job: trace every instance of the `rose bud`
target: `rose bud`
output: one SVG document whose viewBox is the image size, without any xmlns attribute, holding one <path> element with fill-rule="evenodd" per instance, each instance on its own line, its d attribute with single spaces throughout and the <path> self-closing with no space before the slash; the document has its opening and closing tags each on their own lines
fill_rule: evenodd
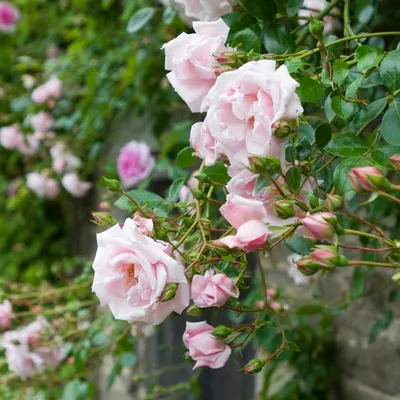
<svg viewBox="0 0 400 400">
<path fill-rule="evenodd" d="M 107 188 L 110 192 L 121 193 L 122 191 L 122 189 L 119 181 L 115 179 L 108 179 L 104 177 L 103 178 Z"/>
<path fill-rule="evenodd" d="M 313 18 L 311 18 L 309 25 L 309 30 L 312 35 L 317 39 L 320 41 L 322 41 L 324 29 L 324 25 L 320 20 Z"/>
<path fill-rule="evenodd" d="M 211 333 L 211 335 L 217 339 L 225 339 L 232 333 L 232 329 L 227 327 L 223 325 L 218 325 Z"/>
<path fill-rule="evenodd" d="M 354 190 L 358 192 L 364 191 L 368 191 L 370 192 L 388 188 L 389 184 L 384 175 L 378 168 L 374 167 L 361 167 L 357 168 L 353 168 L 348 175 Z"/>
<path fill-rule="evenodd" d="M 117 222 L 112 216 L 110 213 L 106 212 L 92 212 L 93 220 L 93 221 L 96 225 L 103 226 L 108 226 L 115 225 Z"/>
<path fill-rule="evenodd" d="M 309 235 L 310 238 L 320 240 L 329 240 L 335 234 L 335 230 L 334 226 L 338 223 L 335 215 L 331 213 L 327 212 L 319 212 L 319 213 L 307 215 L 307 216 L 301 219 L 301 222 L 304 227 Z"/>
<path fill-rule="evenodd" d="M 194 304 L 190 306 L 189 306 L 187 310 L 186 309 L 186 314 L 191 316 L 198 317 L 202 316 L 204 312 L 204 309 L 202 309 Z"/>
<path fill-rule="evenodd" d="M 296 263 L 297 267 L 297 270 L 306 276 L 311 276 L 318 272 L 321 268 L 321 265 L 315 262 L 311 257 L 308 256 L 301 259 Z"/>
<path fill-rule="evenodd" d="M 400 153 L 399 155 L 395 155 L 391 157 L 389 158 L 391 159 L 389 159 L 392 165 L 398 170 L 400 170 Z"/>
<path fill-rule="evenodd" d="M 280 200 L 276 201 L 273 207 L 273 210 L 275 214 L 276 215 L 280 218 L 285 219 L 294 217 L 296 212 L 295 211 L 293 204 L 293 202 L 289 200 Z"/>
<path fill-rule="evenodd" d="M 344 202 L 342 197 L 338 195 L 334 195 L 328 194 L 326 197 L 324 204 L 326 207 L 334 211 L 335 211 L 341 208 L 342 207 Z"/>
<path fill-rule="evenodd" d="M 345 266 L 349 265 L 348 259 L 344 256 L 340 254 L 337 248 L 333 246 L 329 246 L 319 245 L 310 253 L 310 257 L 316 262 L 325 267 L 330 268 L 337 266 Z"/>
<path fill-rule="evenodd" d="M 261 372 L 261 371 L 266 364 L 266 360 L 260 359 L 252 359 L 244 366 L 242 370 L 246 373 L 249 374 L 255 374 Z"/>
<path fill-rule="evenodd" d="M 166 302 L 172 300 L 175 296 L 177 292 L 178 287 L 178 283 L 171 283 L 167 285 L 164 290 L 161 294 L 158 299 L 158 302 Z"/>
</svg>

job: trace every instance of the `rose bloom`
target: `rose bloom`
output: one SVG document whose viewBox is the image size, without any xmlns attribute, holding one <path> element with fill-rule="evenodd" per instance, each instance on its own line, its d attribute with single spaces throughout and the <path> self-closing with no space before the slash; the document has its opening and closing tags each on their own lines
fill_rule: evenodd
<svg viewBox="0 0 400 400">
<path fill-rule="evenodd" d="M 54 124 L 54 120 L 50 114 L 46 112 L 42 111 L 31 117 L 31 124 L 34 130 L 40 132 L 46 132 L 50 130 Z"/>
<path fill-rule="evenodd" d="M 12 304 L 7 300 L 6 300 L 1 304 L 0 305 L 0 327 L 4 329 L 10 328 L 12 317 L 13 319 L 14 315 L 12 311 Z"/>
<path fill-rule="evenodd" d="M 56 100 L 61 96 L 62 88 L 62 81 L 55 76 L 52 76 L 49 80 L 42 85 L 38 87 L 33 91 L 31 96 L 33 101 L 37 104 L 43 104 L 47 103 L 51 100 Z"/>
<path fill-rule="evenodd" d="M 275 71 L 276 62 L 269 60 L 263 60 L 247 63 L 237 70 L 226 72 L 219 76 L 215 84 L 208 93 L 200 111 L 208 111 L 202 129 L 207 129 L 216 142 L 215 147 L 216 154 L 226 154 L 231 163 L 236 162 L 247 166 L 249 155 L 268 156 L 281 158 L 284 150 L 284 141 L 273 136 L 274 124 L 281 120 L 293 120 L 302 114 L 303 110 L 296 89 L 299 85 L 290 75 L 285 65 L 281 66 Z"/>
<path fill-rule="evenodd" d="M 154 240 L 142 234 L 134 221 L 128 218 L 122 228 L 118 224 L 104 232 L 97 235 L 98 248 L 93 265 L 95 275 L 92 289 L 96 294 L 103 306 L 108 305 L 115 318 L 128 321 L 142 321 L 155 325 L 159 324 L 173 312 L 180 314 L 189 305 L 189 287 L 184 272 L 184 267 L 172 258 L 172 246 Z M 158 301 L 166 286 L 172 283 L 177 283 L 178 287 L 174 298 L 165 302 Z"/>
<path fill-rule="evenodd" d="M 9 331 L 4 334 L 0 342 L 0 344 L 6 351 L 6 356 L 10 370 L 23 379 L 32 376 L 38 372 L 42 372 L 48 367 L 53 367 L 59 364 L 65 357 L 65 346 L 59 337 L 55 335 L 54 330 L 44 317 L 40 316 L 34 322 L 24 327 L 14 331 Z M 51 343 L 48 342 L 49 335 L 51 338 Z"/>
<path fill-rule="evenodd" d="M 20 13 L 18 9 L 7 2 L 2 2 L 1 0 L 0 5 L 0 32 L 9 32 L 13 30 L 14 30 L 16 24 L 20 18 Z"/>
<path fill-rule="evenodd" d="M 131 141 L 123 146 L 120 151 L 117 161 L 117 167 L 119 176 L 124 187 L 129 188 L 138 184 L 148 177 L 154 168 L 155 164 L 155 161 L 151 154 L 151 149 L 146 143 Z"/>
<path fill-rule="evenodd" d="M 60 189 L 59 185 L 57 181 L 53 179 L 48 177 L 43 174 L 35 172 L 30 172 L 32 173 L 27 174 L 27 187 L 35 193 L 39 197 L 43 197 L 52 199 L 58 196 Z"/>
<path fill-rule="evenodd" d="M 214 271 L 209 270 L 203 275 L 197 274 L 193 276 L 191 288 L 191 294 L 195 305 L 201 308 L 214 307 L 220 307 L 231 297 L 238 298 L 239 293 L 231 278 L 230 278 L 224 274 L 215 274 Z"/>
<path fill-rule="evenodd" d="M 0 144 L 5 148 L 10 150 L 14 149 L 18 149 L 22 144 L 24 139 L 23 138 L 23 134 L 20 132 L 19 125 L 15 124 L 10 126 L 4 127 L 0 129 Z"/>
<path fill-rule="evenodd" d="M 183 340 L 186 347 L 189 351 L 188 354 L 196 363 L 193 368 L 193 370 L 205 366 L 214 369 L 222 368 L 228 360 L 231 354 L 231 348 L 225 344 L 223 340 L 219 340 L 213 337 L 210 333 L 215 329 L 204 321 L 200 322 L 186 322 L 186 329 L 183 336 Z"/>
<path fill-rule="evenodd" d="M 52 148 L 51 146 L 50 152 L 52 159 L 52 167 L 55 172 L 61 173 L 65 170 L 73 171 L 79 169 L 82 163 L 81 160 L 70 152 L 67 147 L 63 142 L 57 142 Z"/>
<path fill-rule="evenodd" d="M 220 17 L 233 11 L 232 5 L 236 5 L 236 0 L 175 0 L 177 4 L 182 6 L 184 11 L 185 16 L 191 19 L 202 21 L 215 21 Z"/>
<path fill-rule="evenodd" d="M 79 176 L 76 173 L 72 172 L 65 175 L 64 176 L 61 181 L 63 187 L 73 196 L 79 198 L 85 197 L 87 193 L 92 187 L 92 183 L 90 182 L 80 180 Z"/>
<path fill-rule="evenodd" d="M 222 19 L 212 22 L 194 22 L 193 27 L 196 33 L 190 34 L 182 33 L 177 37 L 164 45 L 166 59 L 165 62 L 165 69 L 171 71 L 167 76 L 168 80 L 177 92 L 190 108 L 192 112 L 200 112 L 202 102 L 208 92 L 214 84 L 217 77 L 215 71 L 215 67 L 219 65 L 215 58 L 216 54 L 222 53 L 228 50 L 225 44 L 229 32 L 229 28 Z"/>
</svg>

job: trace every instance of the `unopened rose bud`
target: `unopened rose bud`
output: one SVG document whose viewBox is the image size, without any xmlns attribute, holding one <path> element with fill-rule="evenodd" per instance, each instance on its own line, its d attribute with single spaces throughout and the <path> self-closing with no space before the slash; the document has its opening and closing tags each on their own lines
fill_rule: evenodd
<svg viewBox="0 0 400 400">
<path fill-rule="evenodd" d="M 340 255 L 337 249 L 333 246 L 318 246 L 315 250 L 310 253 L 310 257 L 311 257 L 313 261 L 322 266 L 328 268 L 333 268 L 338 265 Z"/>
<path fill-rule="evenodd" d="M 204 309 L 202 309 L 197 306 L 193 304 L 194 305 L 189 306 L 186 311 L 186 314 L 191 316 L 198 317 L 202 316 L 204 312 Z"/>
<path fill-rule="evenodd" d="M 273 133 L 277 138 L 281 138 L 282 139 L 295 132 L 298 130 L 297 121 L 298 120 L 296 120 L 289 122 L 285 121 L 281 121 L 277 122 L 273 125 Z"/>
<path fill-rule="evenodd" d="M 248 158 L 249 166 L 249 170 L 254 173 L 264 175 L 267 173 L 271 175 L 282 172 L 280 160 L 276 158 L 272 157 L 265 157 L 253 155 Z"/>
<path fill-rule="evenodd" d="M 324 204 L 325 206 L 331 210 L 335 211 L 339 209 L 343 206 L 344 201 L 342 197 L 338 195 L 334 195 L 328 194 L 326 197 Z"/>
<path fill-rule="evenodd" d="M 317 39 L 320 41 L 322 41 L 324 29 L 324 25 L 321 21 L 317 20 L 319 19 L 311 18 L 309 25 L 309 30 L 312 35 Z"/>
<path fill-rule="evenodd" d="M 276 215 L 280 218 L 285 219 L 289 218 L 294 217 L 296 212 L 295 211 L 294 206 L 292 201 L 288 200 L 280 200 L 276 201 L 273 207 L 273 210 Z"/>
<path fill-rule="evenodd" d="M 315 262 L 312 258 L 307 256 L 301 259 L 296 263 L 298 271 L 302 273 L 303 275 L 307 276 L 311 276 L 315 274 L 320 270 L 322 269 L 321 265 Z"/>
<path fill-rule="evenodd" d="M 360 167 L 358 168 L 354 168 L 350 171 L 348 175 L 354 190 L 358 192 L 365 191 L 371 192 L 389 188 L 390 184 L 383 174 L 378 168 L 374 167 Z"/>
<path fill-rule="evenodd" d="M 330 240 L 335 233 L 335 228 L 333 227 L 337 225 L 337 219 L 335 215 L 331 213 L 327 212 L 321 212 L 317 213 L 308 215 L 300 220 L 302 224 L 311 238 L 319 240 Z"/>
<path fill-rule="evenodd" d="M 123 192 L 122 191 L 122 189 L 118 180 L 114 179 L 108 179 L 104 177 L 105 178 L 103 178 L 107 188 L 110 192 L 119 193 Z"/>
<path fill-rule="evenodd" d="M 231 53 L 228 52 L 224 53 L 215 55 L 215 60 L 220 64 L 231 64 L 235 63 L 234 56 L 235 58 L 235 53 Z"/>
<path fill-rule="evenodd" d="M 252 359 L 244 366 L 242 370 L 247 374 L 255 374 L 261 372 L 263 368 L 266 364 L 266 360 L 260 359 Z"/>
<path fill-rule="evenodd" d="M 204 198 L 206 197 L 203 191 L 199 189 L 191 189 L 191 191 L 195 199 L 200 200 L 206 199 Z"/>
<path fill-rule="evenodd" d="M 391 157 L 389 158 L 391 159 L 389 159 L 392 165 L 398 170 L 400 170 L 400 155 L 395 155 Z"/>
<path fill-rule="evenodd" d="M 94 223 L 99 226 L 108 226 L 115 225 L 117 222 L 112 216 L 110 213 L 104 212 L 92 212 L 93 220 Z"/>
<path fill-rule="evenodd" d="M 175 297 L 178 287 L 178 283 L 171 283 L 167 285 L 166 286 L 164 290 L 161 294 L 158 299 L 158 302 L 166 302 L 171 300 Z"/>
<path fill-rule="evenodd" d="M 232 332 L 232 329 L 223 325 L 218 325 L 211 333 L 211 334 L 214 338 L 222 340 L 227 338 Z"/>
</svg>

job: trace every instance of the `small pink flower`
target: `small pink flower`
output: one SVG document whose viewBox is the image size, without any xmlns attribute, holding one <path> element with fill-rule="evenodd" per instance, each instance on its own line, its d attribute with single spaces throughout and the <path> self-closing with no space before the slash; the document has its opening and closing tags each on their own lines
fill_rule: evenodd
<svg viewBox="0 0 400 400">
<path fill-rule="evenodd" d="M 358 168 L 354 168 L 350 171 L 348 176 L 355 191 L 375 191 L 380 189 L 379 183 L 385 180 L 384 174 L 376 167 L 360 167 Z"/>
<path fill-rule="evenodd" d="M 50 130 L 54 124 L 54 120 L 50 114 L 46 112 L 42 111 L 31 117 L 31 124 L 34 130 L 40 132 L 46 132 Z"/>
<path fill-rule="evenodd" d="M 55 172 L 60 173 L 64 172 L 65 170 L 72 171 L 79 169 L 82 163 L 80 159 L 71 153 L 63 142 L 57 142 L 52 148 L 51 146 L 50 152 L 52 159 L 52 167 Z"/>
<path fill-rule="evenodd" d="M 231 348 L 222 341 L 214 338 L 210 333 L 215 329 L 204 321 L 200 322 L 186 322 L 186 329 L 183 336 L 183 340 L 186 347 L 189 351 L 188 354 L 196 363 L 193 368 L 194 371 L 197 368 L 206 366 L 213 369 L 222 368 L 228 360 L 231 354 Z"/>
<path fill-rule="evenodd" d="M 20 132 L 19 125 L 16 124 L 11 126 L 1 128 L 0 131 L 0 144 L 5 148 L 10 150 L 19 149 L 23 143 L 24 142 L 24 138 L 22 133 Z"/>
<path fill-rule="evenodd" d="M 80 180 L 79 176 L 75 173 L 72 172 L 65 175 L 64 176 L 61 181 L 63 187 L 73 196 L 79 198 L 85 197 L 87 193 L 92 187 L 92 183 L 90 182 Z"/>
<path fill-rule="evenodd" d="M 236 0 L 176 0 L 176 3 L 180 5 L 184 8 L 184 12 L 185 16 L 191 19 L 202 21 L 215 21 L 220 17 L 233 11 L 232 5 L 236 4 Z"/>
<path fill-rule="evenodd" d="M 14 315 L 12 311 L 12 304 L 7 300 L 6 300 L 1 304 L 0 305 L 0 327 L 4 329 L 8 329 L 10 327 L 12 318 L 14 317 Z"/>
<path fill-rule="evenodd" d="M 30 172 L 32 173 L 27 174 L 27 184 L 28 188 L 34 192 L 38 197 L 43 197 L 52 199 L 58 196 L 60 189 L 58 182 L 55 180 L 46 176 L 46 175 L 35 172 Z"/>
<path fill-rule="evenodd" d="M 389 158 L 391 159 L 389 159 L 392 165 L 398 170 L 400 170 L 400 155 L 395 155 L 391 157 Z"/>
<path fill-rule="evenodd" d="M 145 218 L 136 213 L 133 219 L 137 226 L 139 231 L 144 235 L 150 236 L 155 233 L 154 232 L 154 225 L 153 220 L 149 218 Z"/>
<path fill-rule="evenodd" d="M 213 165 L 216 161 L 221 155 L 216 149 L 217 144 L 215 140 L 212 136 L 206 124 L 199 122 L 192 126 L 190 136 L 190 146 L 195 150 L 194 154 L 205 161 L 205 165 L 208 166 Z"/>
<path fill-rule="evenodd" d="M 184 272 L 184 267 L 172 258 L 172 247 L 163 243 L 155 241 L 141 233 L 135 222 L 131 219 L 127 219 L 122 227 L 118 224 L 104 232 L 97 235 L 98 247 L 93 267 L 95 273 L 92 289 L 96 294 L 103 306 L 108 305 L 115 318 L 128 321 L 142 321 L 155 325 L 159 324 L 173 312 L 182 313 L 189 303 L 189 287 Z M 163 292 L 167 285 L 175 282 L 178 286 L 175 296 L 171 300 L 159 303 L 158 299 Z"/>
<path fill-rule="evenodd" d="M 310 237 L 310 238 L 318 240 L 330 240 L 335 233 L 335 229 L 332 225 L 333 222 L 336 221 L 336 217 L 334 214 L 327 212 L 318 212 L 320 213 L 310 214 L 300 220 L 303 225 Z"/>
<path fill-rule="evenodd" d="M 214 56 L 227 50 L 225 44 L 229 32 L 229 28 L 221 18 L 214 22 L 194 22 L 193 27 L 196 33 L 190 34 L 183 33 L 174 39 L 164 45 L 166 59 L 165 64 L 165 69 L 172 72 L 167 74 L 168 80 L 181 97 L 187 104 L 192 112 L 200 112 L 203 99 L 214 84 L 216 80 L 216 75 L 214 69 L 218 64 Z"/>
<path fill-rule="evenodd" d="M 23 140 L 22 144 L 20 145 L 18 149 L 22 154 L 27 155 L 31 155 L 35 153 L 36 153 L 40 146 L 40 142 L 34 134 L 32 136 L 32 134 L 24 137 Z"/>
<path fill-rule="evenodd" d="M 313 260 L 314 261 L 322 266 L 327 267 L 335 267 L 338 263 L 339 259 L 339 255 L 337 250 L 333 247 L 329 246 L 324 246 L 320 248 L 318 248 L 310 253 L 310 256 Z"/>
<path fill-rule="evenodd" d="M 147 144 L 135 141 L 131 141 L 123 146 L 120 151 L 117 161 L 117 165 L 118 173 L 124 187 L 129 188 L 138 184 L 148 177 L 154 168 L 155 161 L 151 154 L 151 150 Z"/>
<path fill-rule="evenodd" d="M 20 13 L 18 9 L 7 2 L 2 2 L 1 0 L 0 5 L 0 32 L 10 32 L 14 29 L 16 24 L 20 18 Z"/>
<path fill-rule="evenodd" d="M 42 85 L 36 88 L 32 93 L 32 100 L 37 104 L 43 104 L 48 103 L 52 100 L 58 99 L 61 95 L 62 91 L 62 81 L 55 76 L 52 76 L 49 80 Z"/>
<path fill-rule="evenodd" d="M 191 290 L 192 298 L 196 306 L 203 308 L 212 307 L 220 307 L 227 301 L 229 297 L 233 297 L 237 298 L 239 296 L 239 292 L 235 287 L 232 280 L 227 276 L 223 274 L 215 274 L 213 271 L 209 270 L 203 275 L 195 274 L 192 280 Z"/>
</svg>

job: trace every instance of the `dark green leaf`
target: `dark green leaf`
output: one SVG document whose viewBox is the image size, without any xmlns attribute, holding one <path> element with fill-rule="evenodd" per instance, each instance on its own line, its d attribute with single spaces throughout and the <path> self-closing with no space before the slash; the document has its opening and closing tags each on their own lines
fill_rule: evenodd
<svg viewBox="0 0 400 400">
<path fill-rule="evenodd" d="M 372 343 L 376 340 L 378 336 L 381 331 L 386 329 L 391 325 L 393 318 L 393 313 L 391 310 L 387 310 L 383 316 L 375 323 L 371 329 L 369 337 L 370 342 Z"/>
<path fill-rule="evenodd" d="M 294 163 L 296 160 L 297 154 L 296 147 L 292 144 L 288 144 L 285 148 L 285 155 L 286 161 L 290 163 Z"/>
<path fill-rule="evenodd" d="M 400 88 L 400 50 L 397 50 L 390 53 L 384 58 L 380 67 L 380 75 L 383 82 L 386 87 L 393 92 Z"/>
<path fill-rule="evenodd" d="M 225 166 L 222 162 L 218 161 L 213 165 L 209 167 L 204 168 L 202 172 L 208 176 L 211 180 L 222 184 L 226 184 L 230 179 Z"/>
<path fill-rule="evenodd" d="M 297 308 L 296 313 L 298 315 L 313 315 L 322 313 L 324 311 L 324 307 L 321 305 L 306 305 Z"/>
<path fill-rule="evenodd" d="M 374 161 L 381 166 L 388 169 L 395 169 L 394 167 L 389 160 L 390 157 L 394 155 L 400 154 L 400 146 L 393 146 L 385 143 L 376 147 L 376 148 L 372 150 L 371 155 Z"/>
<path fill-rule="evenodd" d="M 338 194 L 342 195 L 352 189 L 352 188 L 349 178 L 348 180 L 348 175 L 349 171 L 353 168 L 367 166 L 371 165 L 371 163 L 363 157 L 351 157 L 346 159 L 345 159 L 337 165 L 334 171 L 333 178 L 337 193 Z"/>
<path fill-rule="evenodd" d="M 350 296 L 352 300 L 356 300 L 359 297 L 364 293 L 364 291 L 366 280 L 366 273 L 363 268 L 359 267 L 356 267 L 353 273 L 353 276 L 351 290 Z"/>
<path fill-rule="evenodd" d="M 302 7 L 304 0 L 288 0 L 287 2 L 286 11 L 288 16 L 296 16 L 301 7 Z"/>
<path fill-rule="evenodd" d="M 338 96 L 335 96 L 332 100 L 331 106 L 336 115 L 345 120 L 349 118 L 350 118 L 354 111 L 354 107 L 353 103 L 347 102 Z"/>
<path fill-rule="evenodd" d="M 347 64 L 344 60 L 340 59 L 338 59 L 334 61 L 333 68 L 333 81 L 339 85 L 345 81 L 349 73 L 349 69 Z"/>
<path fill-rule="evenodd" d="M 186 179 L 185 177 L 182 177 L 175 180 L 170 187 L 168 193 L 167 200 L 174 203 L 175 202 L 179 199 L 180 192 L 185 183 Z"/>
<path fill-rule="evenodd" d="M 297 80 L 301 87 L 297 87 L 297 92 L 302 102 L 309 102 L 318 103 L 325 93 L 325 88 L 317 82 L 317 81 L 307 77 L 302 77 Z"/>
<path fill-rule="evenodd" d="M 378 65 L 384 56 L 383 50 L 378 47 L 366 45 L 363 45 L 357 48 L 355 57 L 357 61 L 357 66 L 360 71 L 365 72 L 369 69 L 373 67 Z"/>
<path fill-rule="evenodd" d="M 296 352 L 301 352 L 301 350 L 297 344 L 290 341 L 286 341 L 286 349 Z"/>
<path fill-rule="evenodd" d="M 333 121 L 336 116 L 336 115 L 332 108 L 332 99 L 329 95 L 325 100 L 324 105 L 324 109 L 325 115 L 328 121 L 331 122 Z"/>
<path fill-rule="evenodd" d="M 269 22 L 274 21 L 277 10 L 276 4 L 274 0 L 264 0 L 260 1 L 248 0 L 239 0 L 239 4 L 248 12 L 255 17 L 260 20 Z"/>
<path fill-rule="evenodd" d="M 261 50 L 261 42 L 259 37 L 251 28 L 247 28 L 236 33 L 232 41 L 231 45 L 234 47 L 239 47 L 240 44 L 240 49 L 245 50 L 243 51 L 249 52 L 253 49 L 258 54 Z"/>
<path fill-rule="evenodd" d="M 288 184 L 292 191 L 296 193 L 300 189 L 301 183 L 301 173 L 298 167 L 291 167 L 286 173 L 286 180 Z"/>
<path fill-rule="evenodd" d="M 296 46 L 293 38 L 288 29 L 284 25 L 280 24 L 274 24 L 270 25 L 264 29 L 262 37 L 263 37 L 263 42 L 266 49 L 269 53 L 284 54 L 282 53 L 293 52 Z"/>
<path fill-rule="evenodd" d="M 303 255 L 307 255 L 310 254 L 311 248 L 310 243 L 303 237 L 299 236 L 299 237 L 294 238 L 289 241 L 285 241 L 286 246 L 293 252 L 297 254 Z"/>
<path fill-rule="evenodd" d="M 371 103 L 365 108 L 361 110 L 358 114 L 356 119 L 357 123 L 362 125 L 375 119 L 383 111 L 389 101 L 385 98 L 381 98 Z"/>
<path fill-rule="evenodd" d="M 251 26 L 257 24 L 257 20 L 246 12 L 233 12 L 226 14 L 222 17 L 224 21 L 230 28 L 229 34 L 233 37 L 235 33 Z M 228 37 L 228 42 L 230 39 Z"/>
<path fill-rule="evenodd" d="M 147 7 L 139 10 L 129 19 L 127 27 L 127 32 L 131 34 L 135 33 L 141 30 L 152 18 L 155 12 L 155 8 L 151 7 Z"/>
<path fill-rule="evenodd" d="M 317 147 L 321 150 L 330 142 L 332 135 L 332 128 L 330 124 L 325 122 L 322 122 L 316 129 L 315 134 L 315 138 Z"/>
<path fill-rule="evenodd" d="M 400 102 L 393 101 L 388 109 L 384 115 L 382 122 L 381 129 L 383 138 L 391 145 L 400 146 Z"/>
<path fill-rule="evenodd" d="M 192 148 L 188 146 L 183 149 L 177 154 L 176 161 L 176 165 L 182 168 L 186 168 L 192 165 L 197 159 L 197 157 L 192 155 L 194 152 L 193 148 Z"/>
<path fill-rule="evenodd" d="M 325 147 L 325 151 L 332 154 L 343 157 L 354 157 L 362 155 L 369 150 L 369 145 L 360 138 L 351 133 L 346 134 L 338 135 L 333 138 Z"/>
<path fill-rule="evenodd" d="M 361 75 L 357 78 L 347 87 L 346 92 L 346 97 L 351 98 L 355 98 L 358 91 L 362 84 L 364 79 L 364 75 Z"/>
<path fill-rule="evenodd" d="M 256 194 L 260 192 L 263 189 L 269 186 L 272 182 L 263 176 L 259 175 L 256 180 L 255 189 L 254 189 Z"/>
</svg>

